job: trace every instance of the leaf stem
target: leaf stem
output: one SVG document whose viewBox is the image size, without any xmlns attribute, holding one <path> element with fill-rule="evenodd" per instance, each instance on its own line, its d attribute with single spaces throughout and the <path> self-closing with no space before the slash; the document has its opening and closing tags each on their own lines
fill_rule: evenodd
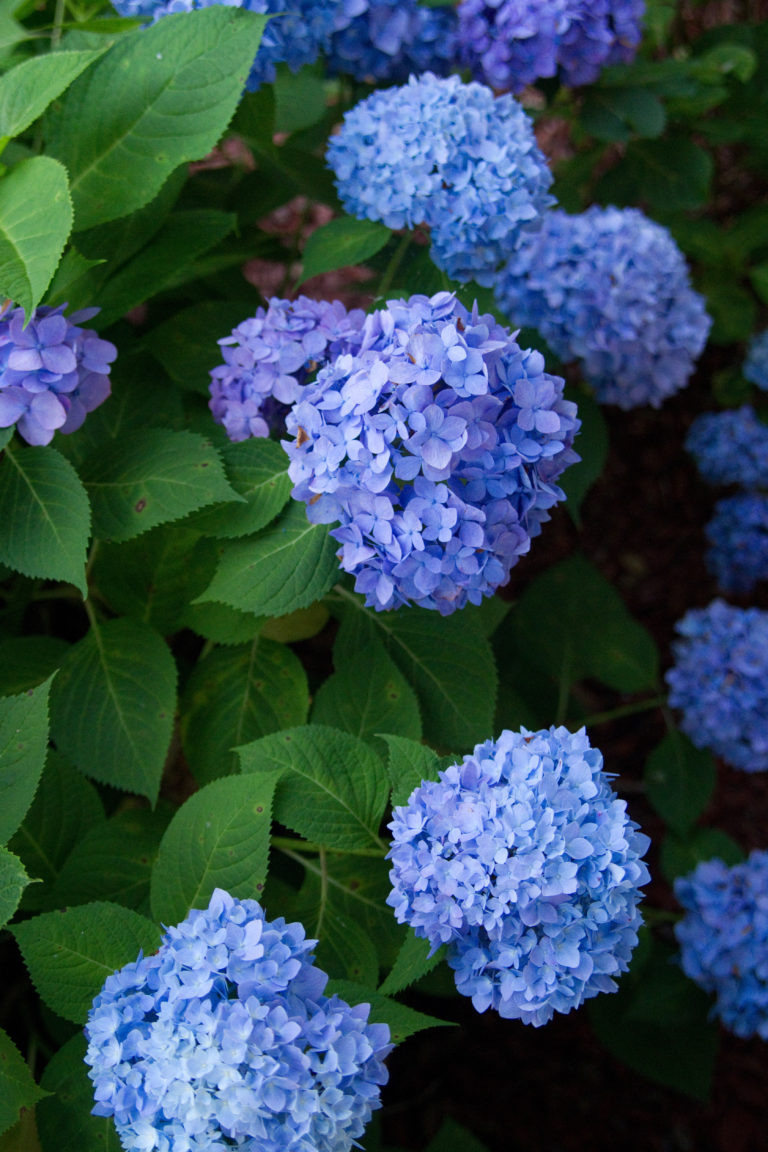
<svg viewBox="0 0 768 1152">
<path fill-rule="evenodd" d="M 378 858 L 383 854 L 379 848 L 361 849 L 344 849 L 332 848 L 316 843 L 296 839 L 289 837 L 271 836 L 271 845 L 289 854 L 303 853 L 319 854 L 328 850 L 333 854 L 371 857 Z M 384 852 L 388 851 L 389 846 L 382 841 L 379 841 Z"/>
<path fill-rule="evenodd" d="M 596 726 L 613 720 L 655 709 L 662 706 L 666 701 L 666 695 L 661 695 L 620 706 L 613 709 L 591 715 L 582 722 L 586 727 Z"/>
<path fill-rule="evenodd" d="M 314 935 L 319 938 L 321 934 L 322 924 L 328 900 L 328 875 L 326 850 L 321 848 L 319 854 L 320 875 L 321 887 L 319 904 L 317 917 L 315 925 Z"/>
<path fill-rule="evenodd" d="M 410 231 L 406 231 L 401 237 L 398 245 L 384 273 L 380 283 L 378 293 L 379 297 L 384 297 L 391 287 L 395 276 L 401 265 L 406 252 L 412 241 L 412 236 Z"/>
<path fill-rule="evenodd" d="M 55 50 L 58 45 L 62 35 L 66 5 L 66 0 L 56 0 L 54 15 L 54 19 L 51 34 L 51 50 Z"/>
</svg>

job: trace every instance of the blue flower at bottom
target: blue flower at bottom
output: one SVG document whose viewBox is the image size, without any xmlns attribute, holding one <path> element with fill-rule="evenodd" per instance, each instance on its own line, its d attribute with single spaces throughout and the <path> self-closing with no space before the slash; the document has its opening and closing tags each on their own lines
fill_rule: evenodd
<svg viewBox="0 0 768 1152">
<path fill-rule="evenodd" d="M 478 1012 L 493 1006 L 501 1015 L 538 1026 L 550 1020 L 555 1011 L 565 1014 L 596 994 L 616 990 L 615 977 L 627 969 L 641 922 L 638 904 L 649 873 L 641 859 L 650 842 L 628 818 L 625 804 L 612 792 L 599 750 L 592 748 L 584 729 L 573 734 L 562 726 L 539 731 L 502 732 L 498 740 L 481 743 L 460 763 L 440 772 L 438 781 L 422 783 L 393 814 L 389 902 L 399 922 L 409 924 L 435 948 L 444 943 L 459 992 L 471 997 Z"/>
<path fill-rule="evenodd" d="M 744 862 L 731 866 L 718 859 L 701 862 L 691 874 L 675 881 L 675 893 L 686 914 L 674 928 L 681 950 L 681 964 L 687 976 L 716 997 L 714 1013 L 724 1025 L 738 1036 L 746 1038 L 756 1035 L 768 1041 L 768 852 L 755 850 Z"/>
<path fill-rule="evenodd" d="M 139 958 L 108 978 L 94 1002 L 85 1030 L 89 1042 L 86 1058 L 94 1088 L 96 1116 L 113 1116 L 125 1152 L 205 1152 L 235 1148 L 250 1152 L 348 1152 L 362 1134 L 388 1075 L 382 1061 L 390 1050 L 388 1026 L 368 1023 L 369 1005 L 350 1006 L 337 996 L 324 995 L 327 976 L 312 964 L 311 942 L 300 924 L 267 920 L 259 904 L 215 890 L 207 910 L 193 910 L 182 923 L 167 930 L 156 955 Z"/>
</svg>

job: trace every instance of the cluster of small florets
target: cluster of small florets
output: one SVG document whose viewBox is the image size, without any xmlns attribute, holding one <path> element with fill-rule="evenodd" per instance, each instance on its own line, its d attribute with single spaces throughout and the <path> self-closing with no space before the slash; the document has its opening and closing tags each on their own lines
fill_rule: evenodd
<svg viewBox="0 0 768 1152">
<path fill-rule="evenodd" d="M 642 0 L 509 0 L 461 0 L 458 11 L 462 62 L 473 69 L 476 76 L 496 88 L 518 92 L 527 85 L 559 73 L 562 82 L 569 86 L 593 83 L 605 65 L 628 62 L 633 58 L 642 33 L 641 24 L 644 7 Z"/>
<path fill-rule="evenodd" d="M 382 221 L 392 229 L 423 225 L 431 229 L 432 257 L 454 279 L 492 285 L 498 265 L 516 246 L 523 230 L 553 202 L 547 191 L 553 178 L 535 140 L 531 121 L 511 95 L 495 99 L 490 89 L 477 83 L 465 84 L 456 76 L 441 79 L 428 72 L 403 86 L 373 93 L 346 114 L 341 130 L 328 144 L 327 159 L 334 172 L 343 206 L 354 216 Z"/>
<path fill-rule="evenodd" d="M 65 318 L 63 305 L 58 307 L 41 306 L 34 311 L 26 327 L 24 309 L 10 307 L 0 314 L 0 427 L 5 428 L 15 425 L 21 436 L 32 445 L 48 445 L 56 431 L 71 433 L 81 426 L 87 413 L 99 406 L 110 394 L 109 371 L 118 351 L 113 344 L 99 338 L 96 332 L 78 326 L 98 313 L 98 308 L 83 310 Z"/>
<path fill-rule="evenodd" d="M 763 391 L 768 391 L 768 329 L 753 337 L 748 346 L 743 368 L 744 377 Z"/>
<path fill-rule="evenodd" d="M 389 1027 L 367 1022 L 369 1005 L 350 1006 L 337 996 L 325 996 L 326 975 L 312 964 L 311 942 L 300 924 L 266 920 L 260 904 L 216 890 L 206 911 L 192 911 L 181 924 L 166 931 L 159 952 L 129 964 L 109 978 L 94 1002 L 85 1031 L 89 1042 L 86 1058 L 94 1086 L 96 1115 L 112 1117 L 127 1152 L 206 1152 L 214 1148 L 240 1148 L 256 1152 L 348 1152 L 363 1132 L 372 1110 L 379 1107 L 379 1088 L 388 1078 L 382 1061 L 389 1050 Z"/>
<path fill-rule="evenodd" d="M 646 404 L 658 407 L 663 400 L 685 386 L 704 346 L 711 322 L 705 311 L 703 298 L 691 288 L 686 263 L 668 231 L 636 210 L 594 207 L 574 217 L 558 210 L 547 213 L 539 230 L 525 234 L 520 246 L 501 273 L 496 286 L 496 298 L 514 323 L 537 328 L 562 360 L 578 359 L 599 400 L 627 409 Z"/>
<path fill-rule="evenodd" d="M 690 610 L 676 626 L 681 638 L 673 644 L 675 664 L 667 673 L 670 706 L 682 710 L 682 728 L 697 747 L 707 747 L 733 767 L 749 772 L 768 770 L 768 613 L 754 608 L 743 609 L 730 606 L 721 600 L 716 600 L 706 608 Z"/>
<path fill-rule="evenodd" d="M 714 413 L 705 413 L 693 420 L 684 445 L 692 455 L 703 478 L 712 485 L 738 484 L 747 489 L 768 487 L 768 426 L 759 419 L 750 405 Z"/>
<path fill-rule="evenodd" d="M 327 60 L 330 73 L 348 74 L 361 81 L 404 83 L 411 73 L 418 74 L 426 71 L 445 76 L 454 64 L 457 52 L 457 17 L 454 7 L 425 7 L 416 0 L 361 0 L 357 15 L 331 37 Z"/>
<path fill-rule="evenodd" d="M 309 373 L 339 354 L 352 350 L 359 341 L 365 317 L 361 310 L 347 311 L 340 302 L 315 301 L 302 296 L 293 301 L 276 298 L 269 300 L 267 309 L 259 308 L 256 314 L 236 327 L 230 336 L 220 340 L 225 362 L 211 371 L 211 398 L 209 405 L 215 420 L 224 426 L 232 441 L 268 436 L 271 430 L 282 430 L 287 409 L 299 399 Z"/>
<path fill-rule="evenodd" d="M 503 732 L 498 740 L 482 743 L 460 763 L 440 772 L 438 781 L 422 783 L 393 815 L 389 902 L 398 920 L 409 924 L 434 947 L 447 943 L 447 957 L 460 992 L 470 997 L 479 1012 L 493 1006 L 502 1016 L 537 1025 L 547 1023 L 555 1011 L 566 1013 L 597 993 L 615 990 L 615 977 L 627 968 L 641 922 L 638 904 L 649 873 L 641 859 L 649 842 L 627 816 L 625 803 L 616 798 L 602 769 L 602 753 L 590 747 L 586 732 L 554 727 L 537 732 Z"/>
<path fill-rule="evenodd" d="M 746 1038 L 757 1035 L 768 1041 L 768 851 L 753 851 L 745 861 L 730 867 L 718 859 L 701 862 L 690 876 L 675 880 L 675 894 L 687 913 L 674 929 L 681 948 L 681 963 L 686 975 L 716 997 L 714 1012 L 726 1027 L 740 1037 Z"/>
<path fill-rule="evenodd" d="M 707 555 L 707 565 L 721 590 L 727 593 L 747 594 L 752 591 L 757 583 L 768 578 L 768 496 L 759 493 L 745 492 L 717 501 L 712 518 L 704 529 L 710 546 Z"/>
<path fill-rule="evenodd" d="M 358 352 L 340 356 L 320 373 L 289 413 L 285 425 L 296 441 L 286 442 L 295 499 L 305 500 L 312 523 L 340 523 L 330 534 L 341 544 L 340 566 L 357 577 L 356 588 L 377 611 L 413 603 L 448 614 L 470 601 L 475 604 L 508 580 L 510 569 L 527 550 L 552 505 L 564 496 L 554 482 L 566 466 L 578 458 L 570 447 L 579 425 L 575 405 L 562 399 L 562 379 L 546 374 L 540 353 L 522 349 L 492 317 L 469 312 L 448 292 L 431 297 L 415 296 L 406 301 L 390 301 L 387 308 L 368 317 Z"/>
</svg>

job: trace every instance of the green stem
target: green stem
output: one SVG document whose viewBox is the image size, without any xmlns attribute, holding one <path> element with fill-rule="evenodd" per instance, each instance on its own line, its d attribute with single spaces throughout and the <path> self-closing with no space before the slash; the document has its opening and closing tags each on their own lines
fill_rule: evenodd
<svg viewBox="0 0 768 1152">
<path fill-rule="evenodd" d="M 328 900 L 328 876 L 326 850 L 321 848 L 319 854 L 319 862 L 321 873 L 321 887 L 320 898 L 317 917 L 315 926 L 314 935 L 319 938 L 321 935 L 322 924 Z"/>
<path fill-rule="evenodd" d="M 591 715 L 583 721 L 584 726 L 590 727 L 602 724 L 617 719 L 655 709 L 662 706 L 666 701 L 666 694 L 620 706 L 613 709 Z"/>
<path fill-rule="evenodd" d="M 289 837 L 271 836 L 271 845 L 285 852 L 318 854 L 328 850 L 326 846 L 316 843 L 296 839 Z M 377 858 L 381 856 L 383 851 L 378 848 L 362 849 L 341 849 L 333 848 L 329 850 L 334 854 L 372 857 Z M 380 841 L 384 852 L 388 851 L 389 846 Z"/>
<path fill-rule="evenodd" d="M 66 0 L 56 0 L 53 25 L 51 33 L 51 49 L 55 50 L 62 36 L 66 5 Z"/>
<path fill-rule="evenodd" d="M 385 297 L 389 291 L 396 275 L 404 258 L 405 254 L 411 243 L 413 237 L 409 231 L 401 236 L 400 241 L 384 273 L 380 283 L 378 293 L 379 297 Z"/>
<path fill-rule="evenodd" d="M 353 891 L 326 872 L 326 882 L 328 886 L 337 888 L 350 898 L 365 905 L 380 911 L 381 907 L 380 903 L 362 895 L 358 891 Z M 318 876 L 322 883 L 323 872 L 321 868 L 310 860 L 293 851 L 284 847 L 279 850 L 303 867 L 306 871 Z"/>
</svg>

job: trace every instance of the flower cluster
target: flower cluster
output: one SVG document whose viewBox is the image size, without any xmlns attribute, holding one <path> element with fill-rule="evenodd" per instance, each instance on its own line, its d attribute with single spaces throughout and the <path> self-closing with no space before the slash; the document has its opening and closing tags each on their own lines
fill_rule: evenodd
<svg viewBox="0 0 768 1152">
<path fill-rule="evenodd" d="M 570 447 L 579 425 L 574 404 L 562 399 L 562 380 L 546 374 L 540 353 L 523 349 L 491 317 L 470 313 L 448 292 L 431 297 L 415 296 L 406 301 L 390 301 L 387 308 L 368 317 L 357 353 L 340 356 L 319 374 L 287 416 L 286 428 L 297 439 L 283 444 L 289 455 L 294 498 L 304 500 L 312 523 L 340 523 L 330 534 L 341 544 L 341 567 L 357 576 L 356 588 L 377 611 L 412 602 L 448 614 L 470 601 L 475 604 L 508 580 L 510 569 L 528 549 L 552 505 L 564 495 L 554 482 L 566 466 L 578 458 Z"/>
<path fill-rule="evenodd" d="M 676 626 L 681 638 L 673 646 L 676 664 L 666 673 L 670 705 L 683 711 L 682 728 L 696 746 L 709 748 L 733 767 L 749 772 L 768 771 L 768 613 L 754 608 L 742 609 L 730 606 L 721 600 L 715 600 L 707 608 L 690 610 Z"/>
<path fill-rule="evenodd" d="M 511 95 L 495 99 L 490 89 L 477 83 L 465 84 L 456 76 L 441 79 L 428 72 L 401 87 L 375 92 L 346 113 L 340 133 L 329 141 L 327 159 L 336 176 L 337 187 L 344 206 L 354 216 L 382 221 L 392 229 L 425 225 L 431 230 L 432 256 L 436 263 L 456 280 L 492 285 L 498 265 L 516 246 L 523 230 L 553 202 L 547 191 L 553 178 L 535 141 L 531 121 Z"/>
<path fill-rule="evenodd" d="M 761 493 L 745 492 L 718 501 L 712 518 L 705 529 L 710 546 L 707 555 L 707 565 L 721 590 L 727 593 L 749 594 L 759 581 L 768 579 L 768 497 Z"/>
<path fill-rule="evenodd" d="M 602 768 L 602 753 L 590 747 L 586 732 L 553 727 L 536 733 L 503 731 L 498 740 L 482 743 L 460 763 L 440 772 L 437 782 L 423 782 L 393 815 L 389 902 L 399 922 L 406 922 L 435 948 L 444 942 L 459 992 L 471 997 L 478 1012 L 493 1006 L 502 1015 L 539 1026 L 549 1021 L 555 1011 L 566 1013 L 594 995 L 615 989 L 614 976 L 626 970 L 641 921 L 637 905 L 649 874 L 641 859 L 649 841 L 627 817 L 625 802 L 617 799 Z"/>
<path fill-rule="evenodd" d="M 631 61 L 642 36 L 641 22 L 644 9 L 643 0 L 497 0 L 461 0 L 458 11 L 462 61 L 481 79 L 494 87 L 518 92 L 528 84 L 559 73 L 563 83 L 571 87 L 594 82 L 605 65 Z"/>
<path fill-rule="evenodd" d="M 647 404 L 658 407 L 664 399 L 685 386 L 707 338 L 710 325 L 702 297 L 691 288 L 685 260 L 668 231 L 635 209 L 593 206 L 580 215 L 570 216 L 559 210 L 546 213 L 540 230 L 527 233 L 501 274 L 496 287 L 497 301 L 515 323 L 537 328 L 562 360 L 578 359 L 599 400 L 628 409 Z"/>
<path fill-rule="evenodd" d="M 686 913 L 674 930 L 681 948 L 681 963 L 686 974 L 706 991 L 716 995 L 715 1013 L 726 1027 L 744 1039 L 756 1035 L 768 1041 L 768 851 L 753 851 L 745 861 L 730 867 L 718 859 L 701 862 L 689 876 L 676 879 L 675 893 Z"/>
<path fill-rule="evenodd" d="M 745 405 L 740 408 L 699 415 L 692 423 L 684 445 L 692 455 L 703 478 L 713 485 L 738 484 L 747 489 L 768 487 L 768 426 L 759 419 L 751 406 Z"/>
<path fill-rule="evenodd" d="M 768 330 L 766 330 L 752 338 L 748 346 L 743 368 L 743 375 L 748 381 L 764 391 L 768 391 Z"/>
<path fill-rule="evenodd" d="M 225 362 L 211 371 L 211 398 L 209 405 L 215 420 L 223 426 L 232 441 L 268 436 L 271 430 L 281 429 L 289 406 L 299 400 L 310 369 L 325 364 L 342 352 L 350 352 L 360 338 L 364 317 L 362 310 L 347 311 L 341 303 L 312 300 L 302 296 L 294 301 L 272 298 L 267 309 L 259 308 L 254 316 L 239 324 L 229 337 L 220 340 Z"/>
<path fill-rule="evenodd" d="M 267 921 L 258 902 L 236 899 L 216 889 L 206 911 L 193 910 L 181 924 L 166 931 L 159 952 L 131 963 L 109 977 L 94 1003 L 85 1029 L 89 1044 L 86 1057 L 94 1087 L 96 1115 L 113 1117 L 124 1148 L 131 1152 L 206 1152 L 213 1148 L 239 1148 L 255 1152 L 348 1152 L 363 1132 L 372 1110 L 379 1107 L 379 1087 L 388 1078 L 382 1061 L 390 1049 L 388 1026 L 368 1023 L 368 1004 L 351 1007 L 337 996 L 325 996 L 326 975 L 314 966 L 302 925 L 281 920 Z"/>
<path fill-rule="evenodd" d="M 110 394 L 109 371 L 118 351 L 113 344 L 99 338 L 96 332 L 78 325 L 98 314 L 99 308 L 84 310 L 65 317 L 64 305 L 57 307 L 40 306 L 36 309 L 25 328 L 25 317 L 23 308 L 8 308 L 0 314 L 0 427 L 6 428 L 15 424 L 21 436 L 32 445 L 48 445 L 56 431 L 71 433 L 81 426 L 87 413 L 99 406 Z"/>
<path fill-rule="evenodd" d="M 428 70 L 439 75 L 447 75 L 454 63 L 457 50 L 457 20 L 455 8 L 445 6 L 433 8 L 423 6 L 416 0 L 361 0 L 359 13 L 331 37 L 327 60 L 330 73 L 348 74 L 361 81 L 404 83 L 411 73 L 419 74 Z"/>
</svg>

